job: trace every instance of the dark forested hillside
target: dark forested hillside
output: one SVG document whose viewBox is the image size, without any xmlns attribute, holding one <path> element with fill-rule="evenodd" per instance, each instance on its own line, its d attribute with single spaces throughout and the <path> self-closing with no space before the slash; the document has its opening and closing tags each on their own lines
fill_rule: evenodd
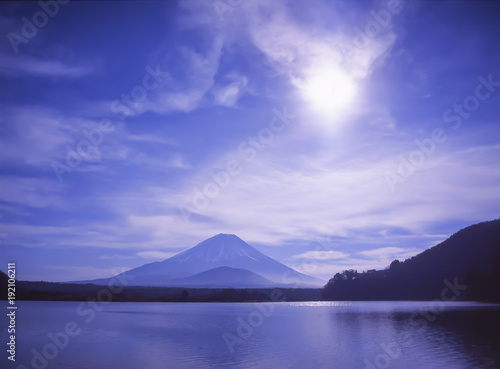
<svg viewBox="0 0 500 369">
<path fill-rule="evenodd" d="M 346 271 L 335 275 L 323 289 L 323 298 L 330 300 L 424 300 L 440 298 L 442 291 L 446 288 L 451 289 L 450 285 L 460 285 L 457 295 L 457 299 L 472 299 L 494 301 L 500 301 L 500 219 L 486 222 L 470 226 L 459 231 L 443 242 L 403 262 L 394 261 L 388 269 L 367 273 L 358 273 L 354 271 Z"/>
</svg>

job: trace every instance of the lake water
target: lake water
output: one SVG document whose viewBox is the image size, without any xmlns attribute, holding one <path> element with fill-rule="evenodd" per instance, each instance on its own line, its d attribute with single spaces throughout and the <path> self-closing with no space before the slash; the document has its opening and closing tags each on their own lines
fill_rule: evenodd
<svg viewBox="0 0 500 369">
<path fill-rule="evenodd" d="M 105 306 L 91 306 L 77 302 L 19 302 L 17 313 L 16 363 L 7 362 L 2 348 L 2 368 L 44 368 L 81 369 L 244 368 L 362 368 L 437 368 L 442 369 L 465 368 L 500 368 L 500 307 L 496 305 L 465 303 L 431 304 L 427 302 L 376 302 L 238 303 L 111 303 Z M 2 312 L 2 345 L 5 349 L 7 320 Z M 53 343 L 48 333 L 58 342 L 59 348 Z"/>
</svg>

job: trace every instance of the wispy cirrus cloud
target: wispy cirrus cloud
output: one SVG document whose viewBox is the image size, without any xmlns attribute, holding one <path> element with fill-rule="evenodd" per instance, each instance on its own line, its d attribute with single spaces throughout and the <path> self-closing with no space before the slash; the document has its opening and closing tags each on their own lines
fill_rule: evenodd
<svg viewBox="0 0 500 369">
<path fill-rule="evenodd" d="M 0 159 L 4 164 L 28 166 L 50 175 L 54 175 L 52 163 L 57 162 L 63 165 L 67 165 L 66 159 L 69 152 L 75 152 L 79 143 L 88 140 L 89 133 L 99 128 L 99 119 L 91 118 L 87 119 L 72 114 L 34 105 L 20 105 L 5 108 L 0 115 L 4 124 L 0 132 L 0 142 L 3 154 Z M 112 133 L 102 134 L 101 143 L 92 146 L 91 155 L 86 156 L 80 165 L 75 168 L 71 168 L 73 172 L 100 172 L 105 173 L 113 163 L 124 163 L 160 170 L 171 168 L 190 169 L 191 166 L 183 155 L 174 139 L 158 135 L 146 134 L 133 134 L 127 131 L 123 125 L 117 122 Z M 159 146 L 168 146 L 168 152 L 159 157 L 151 149 Z"/>
<path fill-rule="evenodd" d="M 217 84 L 212 90 L 212 94 L 213 94 L 216 105 L 231 107 L 235 105 L 237 101 L 243 94 L 248 83 L 248 78 L 244 76 L 238 75 L 230 74 Z"/>
<path fill-rule="evenodd" d="M 113 277 L 114 276 L 129 269 L 130 268 L 125 267 L 103 268 L 99 268 L 92 266 L 70 266 L 50 265 L 46 267 L 48 268 L 60 273 L 53 276 L 49 280 L 68 281 L 84 280 L 90 277 L 92 279 Z M 66 274 L 72 275 L 70 278 L 61 278 L 61 276 Z M 30 276 L 26 274 L 25 278 L 30 278 Z"/>
<path fill-rule="evenodd" d="M 126 260 L 135 259 L 142 258 L 140 259 L 159 260 L 163 260 L 171 257 L 177 254 L 176 252 L 169 252 L 154 250 L 149 251 L 142 251 L 138 252 L 133 255 L 113 254 L 100 256 L 100 259 L 109 260 L 107 259 L 120 260 Z"/>
<path fill-rule="evenodd" d="M 137 257 L 138 256 L 145 259 L 149 259 L 162 260 L 169 258 L 177 254 L 178 253 L 173 252 L 153 251 L 142 251 L 137 253 Z"/>
<path fill-rule="evenodd" d="M 0 182 L 2 185 L 2 191 L 0 191 L 0 201 L 4 201 L 5 203 L 20 206 L 31 208 L 49 208 L 63 210 L 67 209 L 68 204 L 61 194 L 61 187 L 50 178 L 39 177 L 35 178 L 27 177 L 1 175 Z"/>
<path fill-rule="evenodd" d="M 378 248 L 359 252 L 356 254 L 371 258 L 382 259 L 386 260 L 391 259 L 409 258 L 417 254 L 421 250 L 411 249 L 407 249 L 399 247 L 385 247 L 381 248 Z"/>
<path fill-rule="evenodd" d="M 23 55 L 14 56 L 0 51 L 0 74 L 12 77 L 24 77 L 28 76 L 33 77 L 55 77 L 80 78 L 95 73 L 97 67 L 89 64 L 91 63 L 76 65 L 69 64 L 55 59 L 41 59 Z"/>
<path fill-rule="evenodd" d="M 166 114 L 176 111 L 189 112 L 204 104 L 207 99 L 207 94 L 215 83 L 215 76 L 218 71 L 219 66 L 219 62 L 224 44 L 222 37 L 217 37 L 211 41 L 204 51 L 198 51 L 186 46 L 180 47 L 174 54 L 168 56 L 174 57 L 178 60 L 182 60 L 180 70 L 178 70 L 175 77 L 172 77 L 166 82 L 145 101 L 138 104 L 137 112 L 153 111 L 157 113 Z"/>
<path fill-rule="evenodd" d="M 339 251 L 308 251 L 303 253 L 291 256 L 292 259 L 298 259 L 319 260 L 334 260 L 341 259 L 345 258 L 349 256 L 347 253 Z"/>
</svg>

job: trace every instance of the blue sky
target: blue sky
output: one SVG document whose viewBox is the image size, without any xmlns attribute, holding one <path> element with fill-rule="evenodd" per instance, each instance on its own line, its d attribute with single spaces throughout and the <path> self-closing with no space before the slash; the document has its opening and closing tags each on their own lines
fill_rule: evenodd
<svg viewBox="0 0 500 369">
<path fill-rule="evenodd" d="M 325 279 L 342 270 L 384 268 L 395 258 L 402 260 L 438 243 L 467 224 L 499 218 L 500 196 L 499 140 L 500 58 L 497 2 L 433 1 L 209 1 L 182 0 L 163 2 L 44 2 L 45 11 L 38 3 L 3 2 L 0 6 L 0 102 L 0 262 L 17 261 L 18 279 L 62 281 L 110 276 L 122 270 L 169 257 L 219 233 L 233 233 L 270 256 L 298 270 Z"/>
</svg>

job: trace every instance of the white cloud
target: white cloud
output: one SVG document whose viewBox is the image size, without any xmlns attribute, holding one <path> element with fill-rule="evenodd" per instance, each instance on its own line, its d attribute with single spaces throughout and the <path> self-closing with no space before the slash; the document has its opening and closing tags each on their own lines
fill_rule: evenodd
<svg viewBox="0 0 500 369">
<path fill-rule="evenodd" d="M 192 167 L 186 160 L 182 155 L 178 154 L 170 155 L 165 158 L 153 157 L 147 155 L 140 151 L 137 155 L 131 157 L 126 161 L 129 163 L 133 163 L 141 166 L 145 165 L 150 168 L 158 170 L 164 170 L 167 168 L 175 168 L 187 170 L 188 169 L 192 169 Z"/>
<path fill-rule="evenodd" d="M 113 254 L 111 255 L 103 255 L 99 257 L 99 259 L 106 260 L 110 259 L 117 260 L 123 260 L 136 259 L 137 257 L 138 256 L 128 255 L 117 254 Z"/>
<path fill-rule="evenodd" d="M 379 152 L 372 156 L 366 149 L 359 154 L 371 160 L 358 160 L 355 155 L 350 160 L 339 162 L 327 152 L 310 152 L 306 160 L 287 147 L 287 137 L 282 137 L 272 142 L 272 148 L 259 152 L 257 158 L 250 163 L 242 163 L 242 174 L 232 177 L 228 186 L 220 189 L 219 195 L 214 198 L 207 198 L 207 206 L 197 210 L 193 205 L 193 188 L 203 189 L 211 179 L 196 173 L 185 187 L 165 198 L 165 204 L 175 209 L 180 205 L 186 206 L 205 219 L 209 219 L 215 224 L 222 224 L 247 240 L 267 244 L 281 244 L 297 239 L 308 240 L 319 235 L 329 235 L 355 237 L 363 230 L 393 228 L 406 231 L 407 237 L 429 232 L 427 226 L 443 219 L 460 219 L 471 223 L 497 217 L 493 204 L 500 205 L 500 197 L 495 184 L 500 178 L 500 168 L 483 163 L 491 155 L 494 148 L 474 151 L 475 155 L 459 154 L 446 157 L 437 153 L 429 159 L 392 194 L 386 183 L 383 174 L 388 170 L 397 170 L 399 151 L 395 150 L 397 154 Z M 189 229 L 206 230 L 207 224 L 195 217 L 190 218 Z M 222 163 L 239 158 L 232 153 L 218 159 L 216 163 L 207 163 L 207 167 L 220 167 Z M 172 223 L 183 223 L 180 213 L 177 219 L 169 218 Z M 397 147 L 404 153 L 404 142 Z M 383 236 L 379 236 L 376 243 L 383 243 Z M 475 189 L 475 196 L 470 196 L 471 187 Z M 470 209 L 466 214 L 462 212 L 463 207 Z M 352 152 L 353 148 L 346 147 L 346 152 Z M 286 157 L 278 156 L 284 152 L 288 153 Z M 315 162 L 316 168 L 310 166 Z"/>
<path fill-rule="evenodd" d="M 341 259 L 345 258 L 349 256 L 349 254 L 343 252 L 337 251 L 309 251 L 296 255 L 294 255 L 290 258 L 295 259 L 303 259 L 324 260 L 330 260 Z"/>
<path fill-rule="evenodd" d="M 0 140 L 3 154 L 0 158 L 0 162 L 33 167 L 42 172 L 46 173 L 57 182 L 58 178 L 53 167 L 55 162 L 62 166 L 68 165 L 66 160 L 69 152 L 78 151 L 78 145 L 84 141 L 88 142 L 88 133 L 99 129 L 99 119 L 87 119 L 36 106 L 27 106 L 15 106 L 4 110 L 0 118 L 4 119 L 4 130 Z M 174 168 L 186 170 L 192 167 L 180 150 L 175 140 L 156 135 L 146 134 L 131 134 L 126 131 L 122 123 L 116 122 L 114 130 L 110 132 L 101 133 L 101 142 L 97 145 L 93 145 L 91 154 L 83 158 L 79 165 L 71 168 L 71 172 L 64 171 L 62 175 L 63 180 L 75 172 L 88 172 L 99 173 L 103 175 L 115 173 L 111 165 L 119 163 L 133 164 L 155 170 L 166 170 L 170 168 Z M 147 152 L 149 147 L 148 143 L 166 146 L 168 149 L 162 151 L 161 157 Z"/>
<path fill-rule="evenodd" d="M 24 106 L 4 110 L 3 115 L 3 123 L 7 133 L 0 138 L 0 142 L 3 154 L 0 158 L 0 161 L 9 162 L 13 162 L 38 166 L 45 163 L 49 167 L 50 160 L 56 150 L 66 144 L 71 143 L 71 135 L 75 126 L 62 119 L 62 116 L 56 112 L 34 106 Z"/>
<path fill-rule="evenodd" d="M 375 259 L 391 260 L 398 259 L 403 259 L 411 257 L 417 254 L 423 250 L 407 249 L 399 247 L 384 247 L 365 251 L 361 251 L 356 254 Z"/>
<path fill-rule="evenodd" d="M 62 280 L 60 276 L 52 276 L 51 278 L 47 278 L 47 280 L 54 281 L 73 281 L 90 279 L 107 278 L 115 276 L 125 271 L 131 269 L 124 267 L 102 268 L 97 268 L 93 266 L 47 266 L 47 268 L 59 271 L 64 272 L 64 277 Z M 29 276 L 26 276 L 22 279 L 30 279 Z"/>
<path fill-rule="evenodd" d="M 2 190 L 0 193 L 0 200 L 11 204 L 20 205 L 33 208 L 42 208 L 67 209 L 68 204 L 61 195 L 61 189 L 63 189 L 56 180 L 45 178 L 34 178 L 14 176 L 5 176 L 0 176 L 0 182 Z"/>
<path fill-rule="evenodd" d="M 396 128 L 397 122 L 395 118 L 391 115 L 390 111 L 386 108 L 382 109 L 379 110 L 381 111 L 373 113 L 373 116 L 369 122 L 369 124 L 382 128 L 394 130 Z"/>
<path fill-rule="evenodd" d="M 229 107 L 235 105 L 240 96 L 244 93 L 245 88 L 248 84 L 248 80 L 245 76 L 233 75 L 228 75 L 224 80 L 224 81 L 213 88 L 212 91 L 216 105 L 224 106 Z"/>
<path fill-rule="evenodd" d="M 127 140 L 135 142 L 146 142 L 157 143 L 169 146 L 175 146 L 177 145 L 175 141 L 173 139 L 169 138 L 160 137 L 156 135 L 148 134 L 128 134 L 126 137 Z"/>
<path fill-rule="evenodd" d="M 171 257 L 177 254 L 178 253 L 173 252 L 155 251 L 142 251 L 137 253 L 137 256 L 147 259 L 156 259 L 163 260 Z"/>
<path fill-rule="evenodd" d="M 205 52 L 200 52 L 187 47 L 181 47 L 177 49 L 178 56 L 184 69 L 184 73 L 179 73 L 180 78 L 173 78 L 157 89 L 147 101 L 138 104 L 138 112 L 151 111 L 165 114 L 174 111 L 178 111 L 189 112 L 197 108 L 202 104 L 207 93 L 214 85 L 215 81 L 214 79 L 219 67 L 219 61 L 224 44 L 223 37 L 216 36 L 210 41 L 211 43 Z"/>
<path fill-rule="evenodd" d="M 6 75 L 16 77 L 34 76 L 41 77 L 64 77 L 79 78 L 94 73 L 95 68 L 88 65 L 69 65 L 57 60 L 43 60 L 21 55 L 14 56 L 7 53 L 0 52 L 0 73 Z"/>
<path fill-rule="evenodd" d="M 416 254 L 420 249 L 409 249 L 402 246 L 409 243 L 422 248 L 434 245 L 448 235 L 429 235 L 427 225 L 443 219 L 462 219 L 467 223 L 496 218 L 500 198 L 495 183 L 500 177 L 500 171 L 486 161 L 495 151 L 496 147 L 486 147 L 443 157 L 431 157 L 429 165 L 408 179 L 396 193 L 391 193 L 382 176 L 386 169 L 395 166 L 392 157 L 381 157 L 367 161 L 352 161 L 341 164 L 322 151 L 310 154 L 307 160 L 292 154 L 278 163 L 275 159 L 280 152 L 294 153 L 286 148 L 287 142 L 285 138 L 275 141 L 277 147 L 260 153 L 253 162 L 244 164 L 242 173 L 232 178 L 230 183 L 202 209 L 196 209 L 187 223 L 178 206 L 192 206 L 194 188 L 203 189 L 210 177 L 200 175 L 204 168 L 192 173 L 193 177 L 175 186 L 143 186 L 139 192 L 128 189 L 110 189 L 102 194 L 107 200 L 100 204 L 113 214 L 120 214 L 120 221 L 113 227 L 87 223 L 77 228 L 4 225 L 0 231 L 11 234 L 10 239 L 24 245 L 37 244 L 36 238 L 55 245 L 120 248 L 125 247 L 145 250 L 174 249 L 189 247 L 217 233 L 234 233 L 251 243 L 260 243 L 268 245 L 285 245 L 296 240 L 314 240 L 321 235 L 342 236 L 365 245 L 378 246 L 368 261 L 369 254 L 360 254 L 367 265 L 375 260 L 380 265 L 388 265 L 394 258 L 405 258 Z M 63 206 L 56 190 L 42 182 L 11 182 L 4 192 L 4 202 L 15 198 L 21 204 L 31 206 Z M 230 154 L 218 159 L 217 163 L 206 163 L 209 168 L 236 158 Z M 381 232 L 393 228 L 404 231 L 404 235 L 393 235 Z M 387 241 L 402 248 L 380 248 Z M 90 235 L 85 232 L 93 228 L 100 234 Z M 471 187 L 476 189 L 474 198 L 469 195 Z M 463 214 L 462 207 L 470 209 L 467 214 Z M 344 263 L 348 259 L 332 259 Z M 30 235 L 33 239 L 28 240 L 23 235 Z M 324 253 L 324 257 L 336 255 Z M 464 174 L 463 167 L 469 168 Z"/>
</svg>

